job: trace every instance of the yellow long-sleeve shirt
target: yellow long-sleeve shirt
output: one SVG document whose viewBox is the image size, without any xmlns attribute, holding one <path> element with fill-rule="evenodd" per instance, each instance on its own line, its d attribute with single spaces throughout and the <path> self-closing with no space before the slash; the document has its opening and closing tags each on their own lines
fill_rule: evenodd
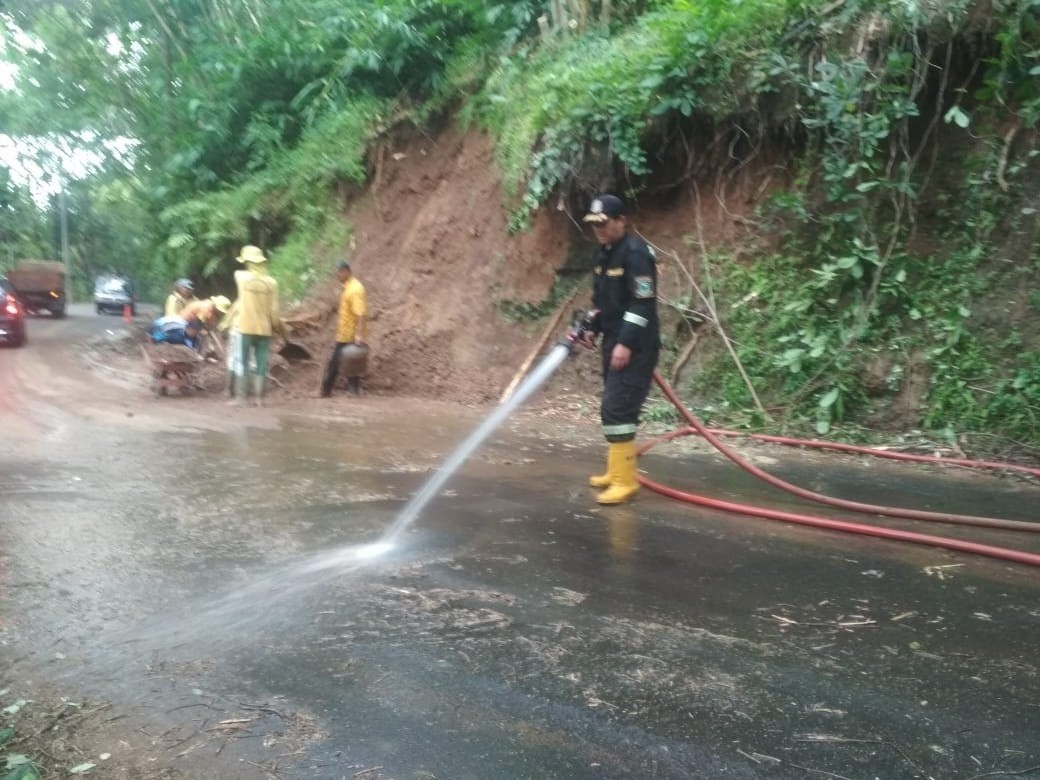
<svg viewBox="0 0 1040 780">
<path fill-rule="evenodd" d="M 263 270 L 250 268 L 236 271 L 234 275 L 238 296 L 235 305 L 236 327 L 239 332 L 245 335 L 271 336 L 273 332 L 284 333 L 284 327 L 279 314 L 278 287 L 277 281 Z"/>
<path fill-rule="evenodd" d="M 181 296 L 175 292 L 169 294 L 165 302 L 164 309 L 164 316 L 180 316 L 180 312 L 187 304 L 196 300 L 194 297 L 186 298 Z"/>
<path fill-rule="evenodd" d="M 343 285 L 339 301 L 336 339 L 338 343 L 353 343 L 359 334 L 364 341 L 367 337 L 366 302 L 366 294 L 364 286 L 356 277 L 351 276 Z M 360 332 L 358 326 L 359 321 L 361 325 Z"/>
</svg>

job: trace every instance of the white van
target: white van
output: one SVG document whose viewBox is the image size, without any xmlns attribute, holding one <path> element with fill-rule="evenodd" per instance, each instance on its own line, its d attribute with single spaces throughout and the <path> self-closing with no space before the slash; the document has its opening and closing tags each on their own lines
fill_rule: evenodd
<svg viewBox="0 0 1040 780">
<path fill-rule="evenodd" d="M 103 276 L 96 279 L 94 291 L 94 301 L 97 314 L 110 313 L 122 314 L 128 305 L 132 316 L 136 315 L 136 301 L 132 282 L 124 277 L 114 276 Z"/>
</svg>

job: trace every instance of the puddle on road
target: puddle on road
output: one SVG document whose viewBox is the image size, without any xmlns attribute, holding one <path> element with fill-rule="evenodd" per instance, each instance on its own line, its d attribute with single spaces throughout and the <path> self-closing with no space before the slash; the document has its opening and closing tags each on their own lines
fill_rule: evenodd
<svg viewBox="0 0 1040 780">
<path fill-rule="evenodd" d="M 310 590 L 320 577 L 350 575 L 356 573 L 367 563 L 386 556 L 398 545 L 402 537 L 460 469 L 512 413 L 537 389 L 569 355 L 567 346 L 557 345 L 530 373 L 505 403 L 496 408 L 449 453 L 412 497 L 385 531 L 374 541 L 340 547 L 315 555 L 311 559 L 289 565 L 253 581 L 247 586 L 232 592 L 193 617 L 192 632 L 198 631 L 201 623 L 226 628 L 266 611 L 274 600 L 290 600 Z M 293 456 L 314 465 L 320 461 L 299 453 Z M 351 460 L 351 466 L 356 468 L 356 461 Z"/>
</svg>

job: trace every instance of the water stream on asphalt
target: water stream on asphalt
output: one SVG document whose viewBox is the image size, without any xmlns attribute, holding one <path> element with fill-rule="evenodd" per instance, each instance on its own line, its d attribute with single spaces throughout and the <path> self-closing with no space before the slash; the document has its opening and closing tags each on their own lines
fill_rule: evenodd
<svg viewBox="0 0 1040 780">
<path fill-rule="evenodd" d="M 324 570 L 359 560 L 375 557 L 390 551 L 399 535 L 412 525 L 429 502 L 436 497 L 446 483 L 492 432 L 518 408 L 536 390 L 550 377 L 569 355 L 569 347 L 562 343 L 555 346 L 542 361 L 523 381 L 509 398 L 499 406 L 457 447 L 428 481 L 413 497 L 377 543 L 361 546 L 353 545 L 335 550 L 317 557 L 303 567 L 303 572 L 307 573 Z"/>
<path fill-rule="evenodd" d="M 189 635 L 215 635 L 234 627 L 243 627 L 268 618 L 276 604 L 294 602 L 312 588 L 325 580 L 328 574 L 347 575 L 362 569 L 370 562 L 393 551 L 399 538 L 417 519 L 423 510 L 440 492 L 445 484 L 488 437 L 500 425 L 543 384 L 568 357 L 569 347 L 562 343 L 555 346 L 520 384 L 512 395 L 489 415 L 447 458 L 436 472 L 413 497 L 378 540 L 364 544 L 345 545 L 270 572 L 192 612 L 187 625 L 177 622 L 163 633 L 185 641 Z"/>
</svg>

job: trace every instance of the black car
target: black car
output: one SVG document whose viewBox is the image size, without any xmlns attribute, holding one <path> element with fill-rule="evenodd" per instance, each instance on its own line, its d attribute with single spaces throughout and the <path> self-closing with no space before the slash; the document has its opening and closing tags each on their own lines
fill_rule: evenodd
<svg viewBox="0 0 1040 780">
<path fill-rule="evenodd" d="M 0 277 L 0 343 L 4 343 L 19 347 L 23 345 L 26 341 L 25 311 L 20 301 L 16 298 L 8 281 L 5 277 Z"/>
</svg>

